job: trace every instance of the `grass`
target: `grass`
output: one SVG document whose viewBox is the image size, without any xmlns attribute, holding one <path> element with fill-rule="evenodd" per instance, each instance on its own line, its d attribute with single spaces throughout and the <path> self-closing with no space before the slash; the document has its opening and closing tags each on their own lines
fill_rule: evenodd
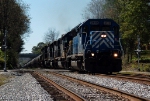
<svg viewBox="0 0 150 101">
<path fill-rule="evenodd" d="M 133 55 L 133 59 L 132 60 L 131 59 L 129 63 L 127 60 L 127 56 L 126 56 L 122 58 L 123 66 L 122 64 L 123 69 L 121 70 L 126 71 L 137 71 L 146 72 L 150 72 L 150 60 L 149 56 L 150 58 L 150 53 L 144 53 L 146 54 L 141 54 L 140 61 L 139 65 L 137 61 L 138 60 L 136 55 Z"/>
<path fill-rule="evenodd" d="M 6 82 L 9 78 L 10 77 L 0 74 L 0 86 L 6 83 Z"/>
</svg>

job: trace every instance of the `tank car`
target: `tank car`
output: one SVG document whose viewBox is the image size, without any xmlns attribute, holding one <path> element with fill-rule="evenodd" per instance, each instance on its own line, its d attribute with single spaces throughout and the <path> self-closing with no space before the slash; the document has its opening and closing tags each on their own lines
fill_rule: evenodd
<svg viewBox="0 0 150 101">
<path fill-rule="evenodd" d="M 26 63 L 25 63 L 23 67 L 26 68 L 33 68 L 42 67 L 42 55 L 41 54 L 37 56 Z"/>
</svg>

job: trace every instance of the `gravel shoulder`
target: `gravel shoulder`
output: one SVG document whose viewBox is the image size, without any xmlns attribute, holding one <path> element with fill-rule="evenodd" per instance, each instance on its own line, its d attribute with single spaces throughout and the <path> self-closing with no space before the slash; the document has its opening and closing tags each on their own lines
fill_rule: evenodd
<svg viewBox="0 0 150 101">
<path fill-rule="evenodd" d="M 136 95 L 137 96 L 148 99 L 150 100 L 150 85 L 136 83 L 134 82 L 122 80 L 119 80 L 111 78 L 106 78 L 104 77 L 102 78 L 90 75 L 84 74 L 77 74 L 65 72 L 60 72 L 60 74 L 66 75 L 74 78 L 90 82 L 95 84 L 98 85 L 107 87 L 120 90 L 127 93 Z"/>
<path fill-rule="evenodd" d="M 14 76 L 13 74 L 14 78 L 11 78 L 8 83 L 4 84 L 5 85 L 0 86 L 0 101 L 53 101 L 53 100 L 50 95 L 46 92 L 36 80 L 36 79 L 32 77 L 29 73 L 25 73 L 25 74 L 17 76 Z M 7 75 L 13 75 L 9 73 L 5 73 L 4 75 L 9 74 Z"/>
</svg>

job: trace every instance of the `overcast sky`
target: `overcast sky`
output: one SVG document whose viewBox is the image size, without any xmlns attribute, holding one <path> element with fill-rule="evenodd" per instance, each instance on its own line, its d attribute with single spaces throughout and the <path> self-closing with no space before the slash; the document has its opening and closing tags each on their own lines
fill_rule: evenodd
<svg viewBox="0 0 150 101">
<path fill-rule="evenodd" d="M 38 46 L 36 45 L 40 42 L 44 42 L 44 35 L 48 30 L 49 28 L 53 28 L 61 34 L 59 35 L 66 33 L 67 30 L 72 28 L 76 26 L 78 24 L 84 21 L 83 16 L 82 18 L 83 11 L 87 5 L 91 0 L 24 0 L 22 1 L 26 4 L 29 4 L 30 7 L 29 12 L 28 12 L 31 18 L 31 23 L 30 25 L 32 33 L 30 35 L 25 42 L 25 46 L 24 44 L 25 51 L 24 49 L 23 53 L 31 53 L 33 45 L 34 46 Z"/>
</svg>

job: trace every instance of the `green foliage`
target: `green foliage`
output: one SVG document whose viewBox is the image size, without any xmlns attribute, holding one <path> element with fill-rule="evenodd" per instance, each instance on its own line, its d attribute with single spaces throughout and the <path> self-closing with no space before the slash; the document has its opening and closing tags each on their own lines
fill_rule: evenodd
<svg viewBox="0 0 150 101">
<path fill-rule="evenodd" d="M 149 19 L 150 12 L 149 10 L 149 6 L 147 5 L 147 1 L 145 0 L 144 1 L 138 0 L 133 0 L 129 1 L 125 1 L 123 2 L 124 1 L 120 2 L 124 4 L 124 6 L 122 8 L 122 12 L 121 10 L 120 16 L 122 20 L 121 27 L 121 32 L 123 32 L 123 35 L 122 35 L 124 39 L 129 40 L 132 38 L 132 39 L 134 43 L 136 42 L 137 38 L 136 40 L 137 35 L 139 35 L 141 39 L 141 41 L 142 43 L 149 42 L 150 35 L 149 34 L 150 31 L 149 26 L 150 25 L 147 20 Z M 135 43 L 134 45 L 134 46 L 131 47 L 135 47 Z M 130 43 L 129 44 L 130 46 Z"/>
<path fill-rule="evenodd" d="M 132 61 L 132 55 L 137 47 L 137 36 L 139 36 L 141 44 L 148 44 L 150 40 L 150 36 L 149 32 L 150 32 L 149 26 L 150 28 L 150 23 L 148 23 L 148 18 L 149 20 L 150 13 L 148 3 L 147 5 L 148 1 L 146 0 L 143 1 L 139 0 L 118 0 L 121 6 L 120 18 L 121 20 L 120 26 L 120 30 L 122 34 L 122 38 L 124 42 L 123 41 L 123 46 L 126 51 L 127 54 L 130 55 Z"/>
<path fill-rule="evenodd" d="M 141 55 L 146 55 L 150 54 L 150 50 L 145 50 L 141 52 Z"/>
<path fill-rule="evenodd" d="M 142 63 L 150 63 L 150 59 L 143 59 L 138 62 Z"/>
<path fill-rule="evenodd" d="M 18 58 L 18 53 L 12 50 L 8 52 L 7 53 L 7 65 L 10 69 L 12 67 L 10 66 L 17 67 L 18 60 L 19 56 Z"/>
<path fill-rule="evenodd" d="M 0 63 L 4 63 L 4 54 L 0 49 Z"/>
<path fill-rule="evenodd" d="M 4 62 L 5 62 L 4 58 L 4 54 L 0 49 L 0 69 L 3 69 Z"/>
<path fill-rule="evenodd" d="M 143 68 L 141 69 L 145 72 L 150 72 L 150 65 L 149 65 L 147 66 L 146 66 Z"/>
<path fill-rule="evenodd" d="M 14 64 L 16 67 L 18 56 L 18 54 L 22 51 L 24 42 L 23 39 L 24 38 L 28 35 L 30 31 L 29 27 L 30 21 L 28 14 L 27 16 L 28 5 L 24 4 L 23 3 L 21 0 L 0 0 L 0 16 L 1 14 L 0 23 L 0 41 L 1 39 L 0 45 L 4 45 L 4 36 L 6 36 L 7 47 L 7 51 L 6 52 L 8 56 L 7 57 L 8 65 L 10 64 L 8 63 Z"/>
<path fill-rule="evenodd" d="M 41 53 L 41 49 L 45 46 L 45 43 L 41 42 L 36 45 L 38 46 L 34 46 L 32 49 L 32 53 L 36 54 L 40 54 Z"/>
<path fill-rule="evenodd" d="M 4 67 L 4 62 L 5 62 L 3 58 L 0 58 L 0 69 L 1 71 Z"/>
</svg>

